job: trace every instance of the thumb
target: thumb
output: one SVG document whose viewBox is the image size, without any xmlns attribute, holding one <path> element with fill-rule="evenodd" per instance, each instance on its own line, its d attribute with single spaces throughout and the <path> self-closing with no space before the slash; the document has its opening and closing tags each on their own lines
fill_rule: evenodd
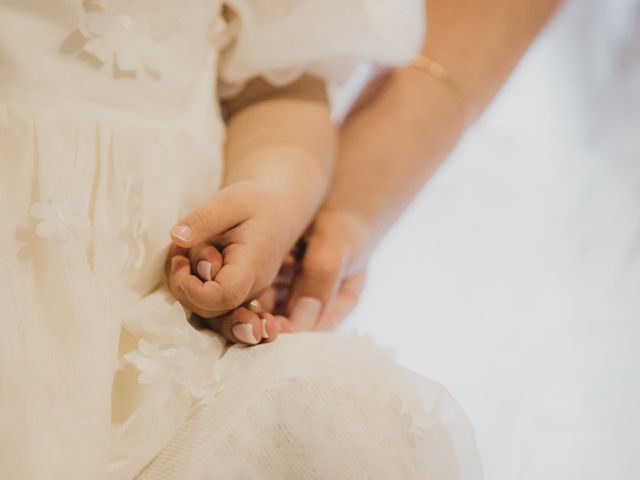
<svg viewBox="0 0 640 480">
<path fill-rule="evenodd" d="M 181 247 L 188 248 L 204 242 L 226 231 L 248 219 L 250 213 L 246 202 L 239 201 L 243 196 L 243 192 L 238 192 L 232 186 L 220 191 L 205 203 L 198 207 L 192 212 L 182 219 L 179 223 L 172 227 L 170 234 L 173 241 Z"/>
<path fill-rule="evenodd" d="M 336 295 L 336 297 L 330 308 L 326 309 L 320 320 L 316 323 L 316 329 L 328 331 L 335 329 L 355 308 L 358 302 L 364 286 L 366 273 L 364 269 L 352 276 L 344 279 Z"/>
<path fill-rule="evenodd" d="M 330 307 L 341 283 L 344 274 L 348 252 L 345 244 L 334 240 L 328 237 L 311 236 L 308 241 L 306 250 L 298 273 L 291 288 L 291 294 L 288 306 L 288 315 L 295 330 L 306 331 L 314 328 L 323 311 Z"/>
</svg>

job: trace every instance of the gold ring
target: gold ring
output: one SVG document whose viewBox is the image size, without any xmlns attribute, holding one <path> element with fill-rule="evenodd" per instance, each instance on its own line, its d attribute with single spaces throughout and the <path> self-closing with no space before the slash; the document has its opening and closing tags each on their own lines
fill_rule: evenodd
<svg viewBox="0 0 640 480">
<path fill-rule="evenodd" d="M 246 309 L 247 308 L 251 311 L 258 314 L 264 313 L 266 310 L 263 304 L 259 300 L 255 299 L 250 302 L 246 305 Z"/>
</svg>

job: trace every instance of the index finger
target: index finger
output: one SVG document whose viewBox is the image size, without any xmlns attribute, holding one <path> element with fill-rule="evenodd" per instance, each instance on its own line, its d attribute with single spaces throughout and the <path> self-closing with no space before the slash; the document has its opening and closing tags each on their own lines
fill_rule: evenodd
<svg viewBox="0 0 640 480">
<path fill-rule="evenodd" d="M 199 309 L 208 311 L 217 316 L 240 306 L 248 300 L 253 291 L 255 280 L 255 260 L 248 247 L 240 245 L 233 245 L 226 248 L 224 252 L 224 264 L 213 280 L 204 282 L 192 275 L 180 275 L 178 287 L 182 289 L 188 300 Z"/>
</svg>

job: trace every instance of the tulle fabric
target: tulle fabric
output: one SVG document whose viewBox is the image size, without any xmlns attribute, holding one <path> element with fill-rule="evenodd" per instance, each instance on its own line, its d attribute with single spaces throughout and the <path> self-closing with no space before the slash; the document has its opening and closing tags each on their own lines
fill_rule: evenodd
<svg viewBox="0 0 640 480">
<path fill-rule="evenodd" d="M 239 86 L 252 76 L 292 69 L 285 77 L 292 80 L 307 67 L 333 81 L 333 73 L 361 58 L 399 64 L 411 57 L 419 33 L 401 45 L 388 43 L 391 27 L 380 28 L 380 16 L 359 17 L 365 11 L 388 11 L 389 1 L 346 1 L 339 19 L 317 1 L 269 2 L 273 14 L 264 17 L 266 2 L 230 2 L 239 22 L 236 30 L 221 1 L 97 0 L 86 2 L 24 0 L 0 5 L 0 223 L 0 478 L 11 480 L 174 478 L 380 478 L 395 470 L 394 478 L 473 479 L 479 474 L 472 432 L 458 408 L 437 384 L 411 376 L 369 346 L 327 335 L 299 335 L 253 349 L 227 346 L 218 335 L 193 329 L 186 313 L 165 288 L 163 270 L 170 226 L 215 192 L 221 175 L 224 134 L 215 88 L 219 62 L 224 83 Z M 279 37 L 276 32 L 285 33 L 286 40 L 267 52 L 258 48 L 261 39 Z M 421 14 L 415 1 L 407 0 L 403 18 Z M 367 50 L 352 48 L 354 27 Z M 312 30 L 320 15 L 332 31 Z"/>
<path fill-rule="evenodd" d="M 235 346 L 228 350 L 217 366 L 222 388 L 211 401 L 193 409 L 168 446 L 138 478 L 142 480 L 159 479 L 249 479 L 294 478 L 317 479 L 480 479 L 480 469 L 472 431 L 465 416 L 441 385 L 423 379 L 397 366 L 366 337 L 345 338 L 327 334 L 282 335 L 275 344 L 250 348 Z"/>
</svg>

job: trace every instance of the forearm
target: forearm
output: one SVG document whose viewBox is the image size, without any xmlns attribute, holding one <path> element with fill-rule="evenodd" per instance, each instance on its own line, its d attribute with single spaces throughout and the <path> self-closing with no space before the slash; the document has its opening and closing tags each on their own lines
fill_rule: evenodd
<svg viewBox="0 0 640 480">
<path fill-rule="evenodd" d="M 351 210 L 365 220 L 373 233 L 373 243 L 381 237 L 451 150 L 464 130 L 467 105 L 461 97 L 444 83 L 413 67 L 406 67 L 392 72 L 373 99 L 360 108 L 348 118 L 343 128 L 334 182 L 326 203 L 328 209 Z M 481 110 L 490 101 L 553 10 L 556 0 L 431 0 L 428 4 L 428 34 L 422 53 L 446 66 L 472 102 Z"/>
<path fill-rule="evenodd" d="M 228 121 L 228 132 L 225 155 L 225 171 L 223 186 L 251 180 L 261 186 L 261 192 L 268 196 L 270 192 L 277 192 L 279 198 L 286 199 L 282 206 L 284 219 L 288 215 L 294 234 L 300 234 L 324 197 L 330 176 L 335 150 L 335 132 L 330 120 L 329 110 L 324 94 L 318 93 L 318 88 L 323 88 L 320 83 L 303 80 L 289 87 L 279 90 L 264 88 L 264 84 L 259 84 L 257 89 L 249 90 L 244 98 L 249 97 L 250 103 L 244 103 L 241 97 L 235 105 L 237 109 Z"/>
<path fill-rule="evenodd" d="M 479 109 L 484 108 L 497 92 L 543 26 L 561 2 L 560 0 L 427 0 L 427 34 L 422 53 L 446 66 L 451 73 L 473 100 Z"/>
</svg>

